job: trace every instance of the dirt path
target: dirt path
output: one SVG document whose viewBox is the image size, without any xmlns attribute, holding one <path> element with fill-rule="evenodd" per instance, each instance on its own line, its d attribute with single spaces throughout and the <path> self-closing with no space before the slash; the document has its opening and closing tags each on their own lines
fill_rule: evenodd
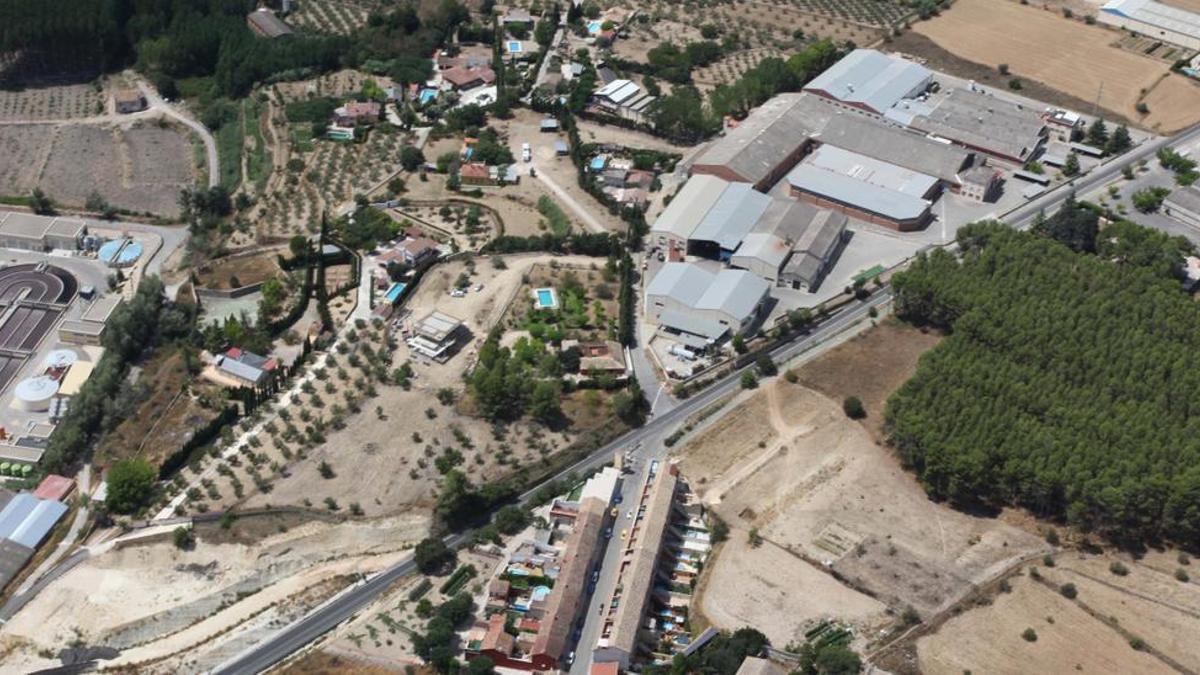
<svg viewBox="0 0 1200 675">
<path fill-rule="evenodd" d="M 549 177 L 545 170 L 535 166 L 537 176 L 555 195 L 561 201 L 567 205 L 579 218 L 584 223 L 595 233 L 604 233 L 610 231 L 589 210 Z"/>
</svg>

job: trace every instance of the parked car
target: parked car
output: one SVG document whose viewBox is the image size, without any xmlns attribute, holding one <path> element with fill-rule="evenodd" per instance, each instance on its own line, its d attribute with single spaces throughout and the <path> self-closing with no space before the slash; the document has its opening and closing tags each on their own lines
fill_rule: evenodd
<svg viewBox="0 0 1200 675">
<path fill-rule="evenodd" d="M 529 143 L 522 143 L 522 161 L 527 163 L 531 161 L 531 147 Z"/>
</svg>

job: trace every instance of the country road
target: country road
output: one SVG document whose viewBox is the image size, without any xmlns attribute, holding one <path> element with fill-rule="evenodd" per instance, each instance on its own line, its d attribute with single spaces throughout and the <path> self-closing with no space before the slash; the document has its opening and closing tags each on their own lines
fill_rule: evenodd
<svg viewBox="0 0 1200 675">
<path fill-rule="evenodd" d="M 165 101 L 151 85 L 139 79 L 136 85 L 146 98 L 150 110 L 157 110 L 186 126 L 199 135 L 204 145 L 208 170 L 208 185 L 211 189 L 219 184 L 220 178 L 217 146 L 214 138 L 206 126 L 179 111 Z"/>
</svg>

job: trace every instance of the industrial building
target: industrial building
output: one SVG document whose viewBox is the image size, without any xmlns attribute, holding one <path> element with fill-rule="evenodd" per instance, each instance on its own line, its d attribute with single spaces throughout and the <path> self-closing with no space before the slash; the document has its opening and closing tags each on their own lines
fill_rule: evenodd
<svg viewBox="0 0 1200 675">
<path fill-rule="evenodd" d="M 106 329 L 106 323 L 114 311 L 123 301 L 121 296 L 116 294 L 107 294 L 93 301 L 77 320 L 71 319 L 62 321 L 58 328 L 58 336 L 60 341 L 70 344 L 99 346 Z"/>
<path fill-rule="evenodd" d="M 829 100 L 839 107 L 879 116 L 902 99 L 914 98 L 925 92 L 933 82 L 933 72 L 919 64 L 870 49 L 856 49 L 808 83 L 803 90 Z"/>
<path fill-rule="evenodd" d="M 924 100 L 904 100 L 887 112 L 886 117 L 909 128 L 934 137 L 940 138 L 1014 164 L 1021 164 L 1036 155 L 1047 138 L 1047 124 L 1039 112 L 1010 101 L 998 98 L 985 92 L 966 89 L 950 89 Z"/>
<path fill-rule="evenodd" d="M 692 175 L 711 175 L 725 180 L 750 183 L 759 191 L 766 192 L 786 174 L 803 156 L 807 150 L 810 137 L 822 129 L 835 112 L 833 108 L 824 104 L 815 97 L 797 93 L 777 95 L 755 110 L 744 120 L 726 131 L 724 137 L 715 142 L 697 157 L 691 169 Z"/>
<path fill-rule="evenodd" d="M 721 196 L 728 183 L 724 180 L 711 175 L 693 175 L 675 196 L 654 222 L 650 231 L 650 241 L 670 253 L 682 257 L 686 252 L 688 240 L 698 224 Z"/>
<path fill-rule="evenodd" d="M 820 209 L 801 201 L 775 200 L 731 258 L 731 266 L 748 270 L 778 286 L 790 287 L 796 290 L 814 291 L 837 259 L 846 241 L 848 219 L 845 214 L 825 209 Z"/>
<path fill-rule="evenodd" d="M 82 220 L 63 217 L 42 216 L 16 212 L 8 212 L 0 215 L 0 247 L 36 251 L 45 251 L 55 249 L 78 250 L 87 231 L 86 224 Z"/>
<path fill-rule="evenodd" d="M 932 200 L 936 199 L 940 190 L 940 182 L 932 176 L 912 171 L 827 145 L 820 148 L 788 175 L 790 194 L 816 206 L 837 210 L 857 219 L 904 231 L 920 229 L 930 222 Z"/>
<path fill-rule="evenodd" d="M 756 191 L 748 183 L 728 183 L 710 209 L 696 225 L 688 238 L 688 254 L 727 261 L 764 212 L 772 200 L 766 195 Z"/>
<path fill-rule="evenodd" d="M 709 347 L 728 335 L 745 333 L 752 330 L 767 297 L 770 284 L 765 280 L 745 270 L 723 269 L 713 272 L 696 263 L 680 262 L 667 262 L 646 286 L 646 302 L 647 314 L 659 323 L 661 328 L 670 333 L 687 346 L 702 349 Z"/>
<path fill-rule="evenodd" d="M 8 491 L 0 491 L 0 499 L 5 503 L 0 511 L 0 589 L 4 588 L 32 558 L 36 550 L 67 511 L 67 505 L 55 500 L 39 498 L 26 491 L 13 497 Z"/>
<path fill-rule="evenodd" d="M 1112 0 L 1101 8 L 1097 16 L 1099 22 L 1194 50 L 1200 50 L 1200 14 L 1164 4 L 1155 0 Z"/>
</svg>

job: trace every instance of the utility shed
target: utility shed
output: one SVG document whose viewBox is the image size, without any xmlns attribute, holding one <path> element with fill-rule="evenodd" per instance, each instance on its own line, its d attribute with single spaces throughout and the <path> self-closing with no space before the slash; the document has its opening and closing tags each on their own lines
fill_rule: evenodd
<svg viewBox="0 0 1200 675">
<path fill-rule="evenodd" d="M 57 501 L 40 499 L 27 492 L 16 495 L 0 512 L 0 539 L 6 539 L 35 550 L 66 512 L 69 507 Z"/>
<path fill-rule="evenodd" d="M 919 64 L 870 49 L 856 49 L 808 83 L 803 90 L 831 100 L 844 106 L 879 115 L 902 99 L 914 97 L 928 89 L 933 80 L 933 72 Z"/>
</svg>

